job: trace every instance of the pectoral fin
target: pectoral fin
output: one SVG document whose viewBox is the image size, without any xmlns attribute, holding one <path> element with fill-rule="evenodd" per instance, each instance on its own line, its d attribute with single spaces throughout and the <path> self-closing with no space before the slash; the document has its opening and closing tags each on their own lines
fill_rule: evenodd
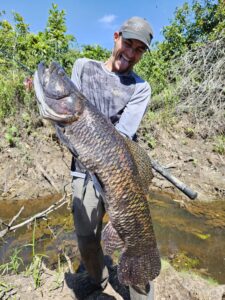
<svg viewBox="0 0 225 300">
<path fill-rule="evenodd" d="M 117 249 L 121 249 L 124 247 L 124 243 L 120 238 L 117 232 L 112 225 L 110 221 L 109 221 L 102 231 L 102 238 L 104 245 L 104 247 L 106 254 L 110 255 Z"/>
</svg>

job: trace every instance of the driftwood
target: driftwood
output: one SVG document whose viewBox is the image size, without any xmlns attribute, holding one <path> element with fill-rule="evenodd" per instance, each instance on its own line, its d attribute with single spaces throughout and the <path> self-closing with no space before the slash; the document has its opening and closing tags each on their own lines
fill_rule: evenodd
<svg viewBox="0 0 225 300">
<path fill-rule="evenodd" d="M 2 222 L 3 225 L 7 226 L 7 228 L 1 231 L 0 234 L 0 238 L 4 236 L 8 231 L 10 231 L 11 228 L 15 226 L 12 226 L 12 225 L 14 222 L 20 215 L 24 208 L 24 207 L 25 206 L 21 207 L 19 211 L 12 219 L 9 224 L 6 224 Z"/>
<path fill-rule="evenodd" d="M 36 219 L 44 218 L 45 217 L 51 212 L 55 211 L 69 201 L 65 198 L 70 195 L 64 194 L 62 198 L 55 203 L 50 206 L 46 209 L 36 214 L 24 221 L 20 223 L 13 226 L 12 225 L 14 222 L 20 215 L 24 208 L 23 206 L 18 213 L 13 217 L 9 224 L 1 223 L 6 226 L 8 227 L 0 232 L 0 238 L 4 237 L 8 232 L 15 230 L 21 227 L 30 223 Z"/>
<path fill-rule="evenodd" d="M 35 163 L 37 167 L 40 171 L 43 177 L 47 180 L 49 184 L 53 186 L 58 193 L 59 193 L 59 188 L 58 190 L 57 186 L 54 182 L 54 181 L 50 176 L 44 169 L 40 164 L 40 162 L 39 164 L 36 160 L 36 163 Z"/>
</svg>

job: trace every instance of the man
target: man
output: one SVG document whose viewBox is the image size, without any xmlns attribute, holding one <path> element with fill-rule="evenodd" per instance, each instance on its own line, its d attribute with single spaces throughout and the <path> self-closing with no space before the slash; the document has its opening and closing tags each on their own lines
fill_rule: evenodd
<svg viewBox="0 0 225 300">
<path fill-rule="evenodd" d="M 145 52 L 149 49 L 153 34 L 151 27 L 145 19 L 138 17 L 132 17 L 124 23 L 118 31 L 114 33 L 114 47 L 110 57 L 105 63 L 84 58 L 76 60 L 72 72 L 72 80 L 76 86 L 85 96 L 90 101 L 114 124 L 116 129 L 123 135 L 133 139 L 143 116 L 150 98 L 151 91 L 148 83 L 141 79 L 138 75 L 133 72 L 134 65 L 139 62 Z M 73 184 L 73 201 L 74 205 L 73 210 L 79 249 L 86 269 L 94 282 L 106 292 L 109 291 L 116 299 L 121 299 L 119 295 L 111 288 L 108 282 L 108 270 L 105 265 L 103 252 L 100 244 L 101 238 L 102 220 L 105 212 L 103 200 L 99 193 L 97 188 L 88 178 L 84 169 L 78 161 L 73 160 L 72 166 Z M 149 285 L 147 282 L 145 291 L 137 291 L 134 286 L 130 288 L 131 299 L 153 299 L 148 297 Z"/>
</svg>

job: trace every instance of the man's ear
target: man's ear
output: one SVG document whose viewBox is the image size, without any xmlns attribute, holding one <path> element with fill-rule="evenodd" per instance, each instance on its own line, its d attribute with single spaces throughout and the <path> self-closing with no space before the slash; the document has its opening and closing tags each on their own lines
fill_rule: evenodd
<svg viewBox="0 0 225 300">
<path fill-rule="evenodd" d="M 119 32 L 114 32 L 114 42 L 115 42 L 119 39 L 120 35 Z"/>
</svg>

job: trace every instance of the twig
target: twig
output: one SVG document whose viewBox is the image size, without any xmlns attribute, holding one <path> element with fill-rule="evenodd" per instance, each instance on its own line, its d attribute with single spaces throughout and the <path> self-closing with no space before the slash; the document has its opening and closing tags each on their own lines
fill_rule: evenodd
<svg viewBox="0 0 225 300">
<path fill-rule="evenodd" d="M 9 230 L 10 232 L 12 227 L 11 226 L 15 220 L 19 217 L 22 212 L 24 208 L 24 207 L 25 206 L 21 207 L 19 211 L 12 219 L 9 224 L 6 224 L 4 223 L 5 226 L 7 226 L 7 228 L 1 231 L 0 234 L 0 238 L 2 238 Z"/>
<path fill-rule="evenodd" d="M 26 220 L 14 226 L 11 226 L 12 224 L 15 220 L 20 214 L 24 208 L 25 207 L 22 207 L 17 215 L 13 217 L 12 221 L 7 225 L 8 227 L 7 229 L 0 231 L 0 237 L 3 237 L 7 232 L 15 230 L 19 228 L 32 222 L 33 220 L 45 217 L 47 215 L 51 212 L 56 210 L 62 206 L 67 202 L 66 198 L 67 194 L 63 194 L 65 195 L 59 200 L 43 211 L 38 213 Z M 69 193 L 68 197 L 70 195 Z"/>
<path fill-rule="evenodd" d="M 24 206 L 22 206 L 19 211 L 12 219 L 8 225 L 10 228 L 13 223 L 20 215 L 24 209 Z"/>
<path fill-rule="evenodd" d="M 53 180 L 49 175 L 40 164 L 36 161 L 36 165 L 37 167 L 41 172 L 43 176 L 50 184 L 51 185 L 55 188 L 55 189 L 59 194 L 59 189 L 58 189 Z"/>
<path fill-rule="evenodd" d="M 74 269 L 70 258 L 65 252 L 63 249 L 63 254 L 68 264 L 69 269 L 72 274 L 74 273 Z"/>
<path fill-rule="evenodd" d="M 176 110 L 177 116 L 182 112 L 187 112 L 192 123 L 198 127 L 199 132 L 204 132 L 205 135 L 212 135 L 216 133 L 223 133 L 225 123 L 224 119 L 225 101 L 224 85 L 225 63 L 225 38 L 224 38 L 208 43 L 204 46 L 188 51 L 184 56 L 179 57 L 179 61 L 175 62 L 170 71 L 170 77 L 176 79 L 181 78 L 175 87 L 174 94 L 179 100 Z"/>
</svg>

